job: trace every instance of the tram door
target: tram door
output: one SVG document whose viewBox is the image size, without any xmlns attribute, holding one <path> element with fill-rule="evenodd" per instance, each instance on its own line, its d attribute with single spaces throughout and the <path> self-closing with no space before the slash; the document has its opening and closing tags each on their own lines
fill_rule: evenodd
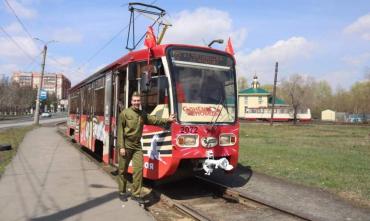
<svg viewBox="0 0 370 221">
<path fill-rule="evenodd" d="M 75 140 L 78 142 L 80 142 L 80 138 L 81 132 L 80 126 L 81 118 L 80 120 L 81 114 L 82 105 L 81 102 L 82 98 L 80 97 L 82 96 L 80 91 L 78 91 L 77 94 L 76 107 L 75 106 L 76 121 L 75 136 Z"/>
<path fill-rule="evenodd" d="M 80 122 L 80 143 L 84 146 L 90 149 L 92 149 L 92 145 L 91 143 L 92 139 L 91 137 L 92 133 L 92 129 L 93 105 L 92 107 L 93 99 L 93 94 L 94 96 L 92 84 L 87 84 L 89 85 L 85 85 L 81 90 L 82 100 L 81 104 L 82 104 L 81 110 L 82 109 L 81 113 Z"/>
<path fill-rule="evenodd" d="M 103 147 L 104 148 L 97 153 L 101 154 L 105 163 L 109 163 L 110 161 L 110 155 L 112 144 L 112 137 L 110 133 L 111 133 L 112 128 L 111 124 L 112 120 L 112 94 L 113 90 L 112 86 L 113 80 L 113 74 L 110 70 L 105 76 L 105 81 L 104 90 L 101 108 L 100 108 L 103 116 L 102 119 L 104 121 L 100 122 L 100 123 L 97 131 L 100 131 L 100 137 L 97 136 L 97 140 L 99 139 L 104 142 L 100 143 Z M 97 143 L 96 146 L 97 148 Z M 99 132 L 98 133 L 99 136 Z"/>
<path fill-rule="evenodd" d="M 104 143 L 109 143 L 104 140 L 105 126 L 104 128 L 105 122 L 105 112 L 104 114 L 105 106 L 105 102 L 107 101 L 106 96 L 107 96 L 106 89 L 111 89 L 111 87 L 107 88 L 107 84 L 111 83 L 110 78 L 108 73 L 106 77 L 102 77 L 97 79 L 93 82 L 93 96 L 92 111 L 90 117 L 91 126 L 90 131 L 90 135 L 91 139 L 90 148 L 100 160 L 104 160 Z M 108 150 L 107 148 L 106 153 L 108 157 Z M 108 111 L 107 115 L 110 113 Z M 109 122 L 107 123 L 109 126 Z M 108 120 L 109 121 L 109 117 Z"/>
<path fill-rule="evenodd" d="M 114 96 L 113 103 L 113 117 L 111 127 L 111 132 L 110 136 L 114 138 L 113 143 L 110 150 L 110 163 L 113 164 L 118 164 L 118 162 L 119 150 L 116 148 L 117 144 L 117 127 L 119 115 L 121 111 L 125 108 L 126 100 L 126 90 L 127 84 L 126 86 L 127 76 L 127 68 L 123 68 L 118 71 L 114 74 L 113 85 L 113 92 Z"/>
</svg>

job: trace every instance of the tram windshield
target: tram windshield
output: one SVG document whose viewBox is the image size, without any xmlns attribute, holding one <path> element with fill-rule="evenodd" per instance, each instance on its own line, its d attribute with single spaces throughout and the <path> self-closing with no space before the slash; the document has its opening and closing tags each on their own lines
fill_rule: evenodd
<svg viewBox="0 0 370 221">
<path fill-rule="evenodd" d="M 191 50 L 177 49 L 173 49 L 169 51 L 172 67 L 172 75 L 174 80 L 177 108 L 178 119 L 182 122 L 201 123 L 231 123 L 235 121 L 236 115 L 236 89 L 234 63 L 233 59 L 227 56 L 208 52 Z"/>
</svg>

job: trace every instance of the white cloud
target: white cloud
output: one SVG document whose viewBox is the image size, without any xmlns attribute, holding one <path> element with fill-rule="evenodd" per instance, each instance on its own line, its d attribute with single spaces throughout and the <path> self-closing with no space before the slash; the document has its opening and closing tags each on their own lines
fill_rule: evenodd
<svg viewBox="0 0 370 221">
<path fill-rule="evenodd" d="M 326 73 L 321 75 L 318 79 L 319 80 L 324 80 L 328 82 L 331 86 L 333 89 L 338 87 L 342 88 L 343 87 L 347 89 L 354 83 L 359 80 L 360 80 L 361 76 L 360 72 L 354 69 L 350 69 L 346 68 L 348 69 L 337 70 L 329 72 Z"/>
<path fill-rule="evenodd" d="M 360 66 L 364 65 L 369 64 L 370 58 L 370 53 L 368 52 L 354 56 L 346 57 L 342 58 L 342 60 L 346 63 L 350 65 L 356 66 Z"/>
<path fill-rule="evenodd" d="M 11 72 L 12 73 L 15 71 L 19 70 L 19 66 L 16 64 L 10 63 L 6 63 L 8 64 L 0 64 L 0 75 L 7 76 L 11 76 Z"/>
<path fill-rule="evenodd" d="M 232 20 L 227 12 L 209 8 L 202 7 L 197 9 L 194 11 L 190 11 L 186 10 L 182 11 L 173 17 L 172 25 L 167 32 L 163 42 L 166 43 L 174 43 L 191 44 L 204 45 L 215 39 L 224 39 L 225 43 L 228 37 L 231 36 L 235 48 L 239 47 L 243 44 L 247 34 L 246 28 L 235 29 L 232 24 Z"/>
<path fill-rule="evenodd" d="M 88 71 L 85 67 L 77 68 L 75 66 L 75 61 L 73 57 L 55 57 L 52 55 L 50 55 L 48 60 L 47 61 L 47 69 L 51 72 L 63 72 L 63 73 L 71 82 L 72 86 L 80 82 L 86 78 L 92 74 L 90 73 L 95 73 L 96 68 L 89 70 Z"/>
<path fill-rule="evenodd" d="M 12 35 L 19 34 L 23 31 L 21 26 L 18 22 L 14 22 L 4 28 L 8 34 Z"/>
<path fill-rule="evenodd" d="M 35 10 L 30 7 L 26 6 L 15 0 L 8 0 L 9 3 L 16 13 L 20 18 L 32 19 L 36 17 L 37 15 L 37 14 L 36 10 Z M 10 8 L 8 7 L 6 7 L 8 11 L 12 13 Z"/>
<path fill-rule="evenodd" d="M 355 34 L 359 35 L 362 39 L 370 41 L 370 13 L 368 14 L 358 18 L 357 20 L 348 26 L 344 29 L 344 33 L 349 34 Z"/>
<path fill-rule="evenodd" d="M 38 61 L 40 59 L 36 56 L 39 54 L 38 49 L 34 43 L 29 38 L 21 37 L 13 37 L 14 40 L 19 44 L 23 51 L 16 46 L 12 41 L 7 38 L 0 38 L 0 73 L 10 76 L 14 71 L 17 71 Z M 31 60 L 32 57 L 35 60 Z M 25 52 L 28 54 L 26 56 Z"/>
<path fill-rule="evenodd" d="M 54 31 L 53 34 L 53 39 L 59 42 L 66 43 L 78 43 L 82 41 L 83 37 L 81 33 L 77 30 L 75 30 L 69 27 L 65 27 Z"/>
<path fill-rule="evenodd" d="M 55 58 L 51 57 L 47 60 L 47 64 L 48 63 L 55 68 L 63 69 L 68 68 L 74 63 L 74 59 L 71 57 L 61 57 Z"/>
<path fill-rule="evenodd" d="M 257 74 L 261 82 L 267 83 L 271 83 L 273 76 L 275 64 L 278 60 L 280 69 L 281 69 L 283 66 L 284 70 L 289 70 L 289 66 L 295 64 L 295 62 L 301 61 L 308 58 L 312 54 L 313 44 L 302 37 L 292 37 L 287 40 L 280 40 L 270 46 L 266 46 L 265 48 L 258 48 L 254 50 L 249 54 L 242 52 L 236 52 L 237 72 L 242 76 L 246 76 L 250 80 L 252 75 Z"/>
<path fill-rule="evenodd" d="M 28 67 L 32 64 L 37 63 L 39 60 L 40 51 L 34 41 L 28 37 L 17 35 L 21 30 L 17 23 L 13 23 L 5 27 L 6 32 L 10 34 L 13 38 L 9 38 L 4 35 L 0 37 L 0 74 L 12 75 L 10 74 L 15 71 L 22 70 L 22 68 Z"/>
<path fill-rule="evenodd" d="M 107 66 L 107 64 L 102 64 L 100 65 L 99 65 L 92 69 L 91 73 L 95 73 Z"/>
<path fill-rule="evenodd" d="M 34 57 L 39 53 L 39 50 L 35 44 L 32 40 L 26 37 L 13 37 L 14 41 L 20 46 L 18 47 L 12 40 L 8 39 L 10 38 L 0 37 L 0 55 L 1 59 L 0 60 L 19 59 L 27 58 L 29 62 L 30 59 L 29 56 Z"/>
</svg>

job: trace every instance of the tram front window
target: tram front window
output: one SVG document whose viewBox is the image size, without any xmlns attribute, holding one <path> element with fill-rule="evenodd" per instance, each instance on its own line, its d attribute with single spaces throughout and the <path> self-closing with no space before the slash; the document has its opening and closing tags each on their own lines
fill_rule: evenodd
<svg viewBox="0 0 370 221">
<path fill-rule="evenodd" d="M 203 123 L 207 122 L 230 123 L 235 121 L 235 73 L 232 66 L 212 65 L 201 63 L 185 61 L 177 61 L 172 58 L 172 68 L 175 85 L 174 84 L 176 94 L 178 117 L 181 122 L 192 122 Z"/>
</svg>

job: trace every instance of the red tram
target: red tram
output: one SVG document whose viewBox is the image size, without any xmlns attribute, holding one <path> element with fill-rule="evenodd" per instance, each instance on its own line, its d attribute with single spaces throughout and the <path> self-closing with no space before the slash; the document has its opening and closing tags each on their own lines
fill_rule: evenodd
<svg viewBox="0 0 370 221">
<path fill-rule="evenodd" d="M 144 169 L 143 174 L 145 178 L 156 180 L 175 174 L 181 166 L 193 170 L 205 170 L 205 174 L 209 174 L 216 168 L 221 168 L 227 171 L 236 167 L 238 159 L 239 141 L 239 124 L 237 116 L 237 102 L 235 61 L 233 56 L 223 51 L 207 47 L 168 44 L 155 46 L 149 50 L 145 49 L 131 52 L 95 73 L 72 88 L 69 94 L 69 109 L 67 135 L 83 146 L 87 148 L 107 164 L 117 164 L 117 157 L 115 152 L 117 128 L 117 117 L 122 109 L 129 107 L 131 95 L 135 91 L 141 91 L 142 109 L 148 113 L 159 117 L 166 118 L 174 112 L 178 119 L 167 128 L 145 125 L 142 138 L 142 145 L 144 156 Z M 133 170 L 130 165 L 129 172 Z"/>
</svg>

